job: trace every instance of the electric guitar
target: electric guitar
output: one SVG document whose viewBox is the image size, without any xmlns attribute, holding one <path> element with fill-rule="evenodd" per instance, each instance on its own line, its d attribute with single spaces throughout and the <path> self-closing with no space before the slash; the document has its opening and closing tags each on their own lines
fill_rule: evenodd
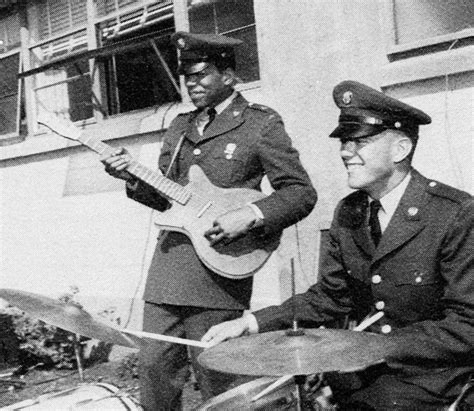
<svg viewBox="0 0 474 411">
<path fill-rule="evenodd" d="M 216 273 L 222 276 L 233 279 L 242 279 L 253 275 L 261 268 L 279 244 L 281 233 L 271 236 L 262 236 L 252 230 L 244 236 L 237 238 L 226 244 L 220 243 L 211 247 L 203 233 L 212 226 L 215 219 L 226 212 L 233 210 L 267 196 L 259 191 L 245 188 L 235 188 L 225 189 L 217 187 L 211 183 L 199 166 L 193 164 L 189 171 L 189 184 L 183 186 L 148 168 L 133 160 L 127 170 L 133 176 L 151 186 L 161 195 L 168 199 L 172 205 L 168 210 L 157 214 L 155 222 L 158 226 L 167 230 L 182 232 L 190 238 L 197 254 L 203 264 Z M 100 154 L 112 154 L 116 149 L 91 136 L 85 136 L 80 129 L 69 120 L 61 118 L 51 113 L 44 112 L 39 115 L 37 121 L 61 136 L 78 142 Z"/>
</svg>

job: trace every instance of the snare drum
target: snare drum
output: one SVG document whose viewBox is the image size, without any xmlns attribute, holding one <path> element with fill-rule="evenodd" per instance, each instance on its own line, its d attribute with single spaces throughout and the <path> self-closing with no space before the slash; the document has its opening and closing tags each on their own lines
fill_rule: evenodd
<svg viewBox="0 0 474 411">
<path fill-rule="evenodd" d="M 272 383 L 276 381 L 277 378 L 263 377 L 238 386 L 230 390 L 210 399 L 198 407 L 197 411 L 247 410 L 260 411 L 266 410 L 270 411 L 277 410 L 298 410 L 298 405 L 297 395 L 298 391 L 293 379 L 292 379 L 272 392 L 252 403 L 251 399 L 261 392 Z"/>
<path fill-rule="evenodd" d="M 141 409 L 129 396 L 120 392 L 118 388 L 112 385 L 103 383 L 81 385 L 72 389 L 65 390 L 60 392 L 43 395 L 34 400 L 27 400 L 1 409 L 0 411 L 14 411 L 18 410 L 37 411 L 66 410 L 95 411 L 109 410 L 113 411 L 126 410 L 135 411 Z"/>
</svg>

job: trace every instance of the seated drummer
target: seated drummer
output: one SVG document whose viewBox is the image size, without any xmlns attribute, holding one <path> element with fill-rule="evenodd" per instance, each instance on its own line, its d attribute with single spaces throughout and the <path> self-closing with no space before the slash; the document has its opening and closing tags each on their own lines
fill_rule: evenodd
<svg viewBox="0 0 474 411">
<path fill-rule="evenodd" d="M 346 197 L 338 204 L 330 230 L 329 243 L 324 253 L 320 280 L 306 292 L 289 299 L 279 306 L 269 307 L 235 320 L 212 327 L 203 337 L 203 341 L 216 343 L 248 333 L 272 331 L 291 327 L 294 303 L 299 323 L 314 328 L 348 316 L 359 322 L 369 315 L 382 311 L 385 315 L 368 331 L 387 334 L 397 348 L 388 354 L 386 364 L 373 366 L 351 377 L 352 384 L 341 383 L 345 374 L 339 374 L 340 382 L 330 386 L 341 409 L 401 409 L 420 410 L 441 409 L 455 400 L 474 371 L 474 345 L 473 204 L 470 194 L 426 178 L 410 166 L 418 138 L 419 125 L 428 124 L 432 121 L 424 112 L 360 83 L 346 80 L 335 87 L 333 96 L 341 112 L 338 126 L 329 136 L 340 139 L 340 154 L 348 173 L 348 185 L 356 191 Z M 474 404 L 474 395 L 468 395 L 467 402 Z"/>
</svg>

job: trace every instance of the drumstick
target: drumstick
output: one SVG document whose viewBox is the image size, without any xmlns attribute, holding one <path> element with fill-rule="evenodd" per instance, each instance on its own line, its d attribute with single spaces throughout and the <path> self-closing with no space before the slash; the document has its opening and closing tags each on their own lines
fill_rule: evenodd
<svg viewBox="0 0 474 411">
<path fill-rule="evenodd" d="M 207 348 L 211 347 L 211 344 L 194 340 L 187 339 L 181 338 L 152 333 L 140 331 L 134 331 L 126 329 L 121 329 L 122 332 L 140 337 L 148 338 L 157 340 L 170 342 L 180 344 L 194 346 L 203 348 Z"/>
<path fill-rule="evenodd" d="M 284 375 L 271 384 L 269 386 L 253 397 L 251 398 L 251 402 L 255 402 L 256 401 L 265 395 L 275 390 L 288 381 L 293 378 L 293 375 Z"/>
<path fill-rule="evenodd" d="M 374 323 L 384 316 L 384 312 L 380 311 L 378 312 L 372 316 L 367 318 L 361 322 L 358 326 L 354 327 L 353 331 L 362 331 L 367 328 Z"/>
</svg>

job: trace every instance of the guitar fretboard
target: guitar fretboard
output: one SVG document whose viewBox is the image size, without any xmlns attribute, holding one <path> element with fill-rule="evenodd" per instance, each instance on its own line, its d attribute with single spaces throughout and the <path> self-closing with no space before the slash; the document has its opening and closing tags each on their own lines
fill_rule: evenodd
<svg viewBox="0 0 474 411">
<path fill-rule="evenodd" d="M 140 180 L 146 183 L 154 188 L 163 195 L 183 205 L 185 205 L 191 197 L 192 193 L 184 187 L 172 181 L 164 176 L 160 173 L 152 170 L 134 160 L 127 169 L 128 172 Z M 113 154 L 116 149 L 104 143 L 98 139 L 93 137 L 87 137 L 81 136 L 78 140 L 83 144 L 99 154 Z"/>
</svg>

